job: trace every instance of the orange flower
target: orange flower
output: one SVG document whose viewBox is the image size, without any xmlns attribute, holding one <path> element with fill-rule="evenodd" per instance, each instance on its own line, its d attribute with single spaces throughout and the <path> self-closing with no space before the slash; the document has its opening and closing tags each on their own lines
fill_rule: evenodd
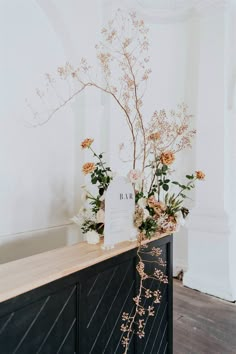
<svg viewBox="0 0 236 354">
<path fill-rule="evenodd" d="M 150 139 L 148 140 L 154 140 L 152 141 L 160 139 L 160 133 L 159 132 L 155 132 L 155 133 L 150 134 L 148 138 Z"/>
<path fill-rule="evenodd" d="M 95 164 L 91 162 L 88 162 L 84 164 L 82 170 L 82 171 L 84 174 L 85 175 L 86 175 L 93 172 L 95 169 Z"/>
<path fill-rule="evenodd" d="M 149 207 L 154 209 L 155 214 L 160 215 L 166 210 L 166 206 L 163 202 L 159 202 L 154 198 L 156 197 L 152 196 L 148 198 L 147 203 Z"/>
<path fill-rule="evenodd" d="M 160 160 L 162 164 L 166 165 L 170 165 L 174 162 L 175 158 L 174 153 L 171 151 L 168 151 L 161 153 Z"/>
<path fill-rule="evenodd" d="M 154 210 L 157 215 L 161 215 L 164 211 L 165 213 L 166 208 L 166 205 L 162 202 L 157 202 L 154 207 Z"/>
<path fill-rule="evenodd" d="M 93 142 L 95 140 L 88 138 L 86 138 L 81 144 L 82 149 L 89 148 Z"/>
<path fill-rule="evenodd" d="M 201 171 L 197 171 L 195 172 L 196 174 L 196 178 L 200 180 L 204 180 L 205 178 L 205 174 Z"/>
</svg>

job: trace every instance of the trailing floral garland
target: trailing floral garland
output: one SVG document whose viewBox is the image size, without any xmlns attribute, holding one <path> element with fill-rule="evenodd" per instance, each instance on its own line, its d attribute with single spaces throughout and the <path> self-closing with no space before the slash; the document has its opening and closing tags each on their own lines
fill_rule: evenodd
<svg viewBox="0 0 236 354">
<path fill-rule="evenodd" d="M 143 20 L 138 18 L 134 12 L 124 15 L 119 9 L 115 16 L 101 32 L 103 39 L 96 47 L 98 63 L 101 69 L 102 77 L 100 81 L 92 79 L 92 69 L 84 58 L 76 68 L 69 63 L 58 68 L 56 76 L 46 73 L 46 90 L 36 90 L 37 97 L 46 105 L 48 99 L 48 114 L 36 112 L 32 106 L 28 103 L 29 108 L 34 118 L 32 122 L 32 126 L 39 126 L 48 122 L 61 109 L 87 88 L 93 87 L 109 96 L 118 106 L 124 118 L 130 133 L 131 141 L 120 145 L 120 156 L 123 161 L 130 162 L 131 168 L 127 177 L 133 185 L 135 193 L 135 205 L 134 224 L 137 229 L 137 238 L 138 242 L 137 253 L 138 260 L 137 271 L 140 279 L 138 292 L 134 299 L 135 306 L 131 313 L 124 312 L 122 316 L 123 323 L 120 328 L 123 333 L 122 343 L 126 354 L 134 332 L 140 338 L 144 337 L 146 318 L 154 316 L 156 310 L 154 306 L 159 304 L 161 300 L 161 295 L 158 284 L 155 290 L 151 290 L 146 283 L 151 279 L 159 284 L 168 282 L 166 274 L 166 264 L 161 255 L 161 249 L 155 248 L 148 250 L 145 245 L 145 240 L 157 235 L 176 232 L 188 214 L 188 210 L 184 204 L 187 195 L 195 186 L 196 180 L 204 180 L 204 173 L 199 171 L 186 175 L 184 182 L 175 181 L 173 166 L 178 152 L 191 147 L 191 143 L 196 131 L 190 127 L 192 115 L 188 114 L 186 104 L 178 105 L 176 110 L 166 111 L 155 111 L 150 119 L 144 118 L 143 103 L 146 87 L 150 74 L 148 50 L 149 46 L 148 37 L 148 29 L 145 25 Z M 86 203 L 77 215 L 73 217 L 73 221 L 81 226 L 82 231 L 89 243 L 97 243 L 104 231 L 105 193 L 113 177 L 111 169 L 104 160 L 104 153 L 96 153 L 93 148 L 93 138 L 87 138 L 81 144 L 82 149 L 90 150 L 95 161 L 86 162 L 82 168 L 83 175 L 90 176 L 90 183 L 98 188 L 93 194 L 84 187 L 83 199 Z M 70 89 L 67 96 L 63 98 L 63 94 L 57 91 L 63 82 L 69 85 Z M 154 265 L 153 271 L 148 275 L 147 266 L 148 261 Z M 147 299 L 152 299 L 152 305 L 147 305 Z M 50 105 L 53 101 L 57 102 L 54 108 Z M 152 256 L 153 260 L 147 260 L 145 256 Z"/>
</svg>

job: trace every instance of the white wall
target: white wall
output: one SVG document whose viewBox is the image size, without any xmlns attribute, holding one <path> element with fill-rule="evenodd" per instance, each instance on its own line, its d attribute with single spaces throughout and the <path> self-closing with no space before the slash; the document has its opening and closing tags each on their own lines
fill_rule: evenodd
<svg viewBox="0 0 236 354">
<path fill-rule="evenodd" d="M 199 29 L 198 34 L 199 62 L 196 124 L 198 133 L 195 152 L 196 156 L 196 165 L 202 168 L 206 173 L 206 182 L 197 188 L 196 199 L 196 205 L 191 217 L 188 236 L 188 270 L 184 277 L 184 284 L 188 286 L 199 290 L 231 301 L 235 300 L 236 268 L 233 246 L 235 242 L 235 228 L 234 224 L 235 212 L 234 202 L 235 196 L 235 181 L 233 177 L 235 170 L 235 145 L 233 141 L 234 122 L 232 108 L 230 108 L 232 77 L 234 70 L 234 65 L 229 65 L 232 59 L 232 45 L 234 46 L 231 36 L 234 32 L 229 29 L 229 22 L 232 15 L 232 9 L 223 7 L 219 9 L 213 9 L 199 17 L 198 22 Z"/>
<path fill-rule="evenodd" d="M 70 1 L 70 7 L 66 1 L 51 1 L 37 0 L 11 1 L 3 0 L 0 4 L 0 45 L 1 49 L 0 68 L 0 75 L 2 79 L 0 85 L 1 99 L 0 112 L 0 139 L 1 143 L 0 156 L 1 167 L 0 184 L 1 191 L 0 212 L 1 217 L 0 230 L 0 244 L 4 244 L 10 240 L 41 235 L 45 244 L 50 235 L 55 238 L 55 229 L 58 235 L 58 245 L 68 242 L 75 242 L 79 237 L 78 228 L 64 226 L 70 224 L 69 218 L 77 211 L 80 202 L 79 187 L 82 183 L 80 170 L 83 159 L 80 149 L 80 141 L 86 134 L 93 135 L 97 134 L 102 108 L 100 96 L 96 94 L 82 95 L 79 100 L 58 113 L 49 123 L 38 128 L 32 128 L 29 124 L 32 120 L 32 116 L 26 108 L 25 98 L 34 103 L 34 94 L 35 88 L 44 86 L 44 73 L 48 72 L 53 73 L 57 68 L 68 60 L 74 63 L 83 56 L 92 57 L 93 48 L 97 38 L 101 19 L 99 1 Z M 83 121 L 90 119 L 91 124 L 88 132 Z M 40 111 L 48 109 L 39 104 L 35 107 Z M 4 252 L 3 245 L 0 252 L 0 262 Z M 98 144 L 100 144 L 100 138 L 98 133 Z"/>
</svg>

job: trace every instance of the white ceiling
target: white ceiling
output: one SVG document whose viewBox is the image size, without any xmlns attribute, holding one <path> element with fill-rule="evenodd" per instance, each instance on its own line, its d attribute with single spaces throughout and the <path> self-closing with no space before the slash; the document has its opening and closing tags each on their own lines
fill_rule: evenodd
<svg viewBox="0 0 236 354">
<path fill-rule="evenodd" d="M 158 10 L 166 10 L 170 11 L 177 10 L 188 10 L 202 8 L 210 5 L 212 6 L 216 5 L 216 7 L 220 3 L 225 3 L 228 1 L 226 0 L 136 0 L 138 4 L 145 8 L 153 9 Z"/>
</svg>

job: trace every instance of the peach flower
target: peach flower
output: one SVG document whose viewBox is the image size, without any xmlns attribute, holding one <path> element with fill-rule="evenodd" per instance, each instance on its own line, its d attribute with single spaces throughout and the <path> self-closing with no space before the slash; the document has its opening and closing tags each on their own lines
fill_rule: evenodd
<svg viewBox="0 0 236 354">
<path fill-rule="evenodd" d="M 152 196 L 148 198 L 147 203 L 149 207 L 154 208 L 155 204 L 156 206 L 157 201 L 154 196 Z"/>
<path fill-rule="evenodd" d="M 153 132 L 155 133 L 151 133 L 148 138 L 150 139 L 148 140 L 154 140 L 152 141 L 160 139 L 160 133 L 158 132 Z"/>
<path fill-rule="evenodd" d="M 82 149 L 89 148 L 93 142 L 95 140 L 88 138 L 86 138 L 81 144 Z"/>
<path fill-rule="evenodd" d="M 195 172 L 196 174 L 196 178 L 200 180 L 204 180 L 205 178 L 205 174 L 201 171 L 197 171 Z"/>
<path fill-rule="evenodd" d="M 162 164 L 166 165 L 170 165 L 174 162 L 175 158 L 174 153 L 171 151 L 168 151 L 161 153 L 160 160 Z"/>
<path fill-rule="evenodd" d="M 157 215 L 161 215 L 166 209 L 166 205 L 162 202 L 157 202 L 154 207 L 154 210 Z"/>
<path fill-rule="evenodd" d="M 158 215 L 158 216 L 162 214 L 166 209 L 166 205 L 162 202 L 158 202 L 155 198 L 156 197 L 152 196 L 150 198 L 149 196 L 147 203 L 149 207 L 154 209 L 156 215 Z"/>
<path fill-rule="evenodd" d="M 95 164 L 91 162 L 88 162 L 84 164 L 82 170 L 82 171 L 84 174 L 85 175 L 86 175 L 93 172 L 95 169 Z"/>
</svg>

